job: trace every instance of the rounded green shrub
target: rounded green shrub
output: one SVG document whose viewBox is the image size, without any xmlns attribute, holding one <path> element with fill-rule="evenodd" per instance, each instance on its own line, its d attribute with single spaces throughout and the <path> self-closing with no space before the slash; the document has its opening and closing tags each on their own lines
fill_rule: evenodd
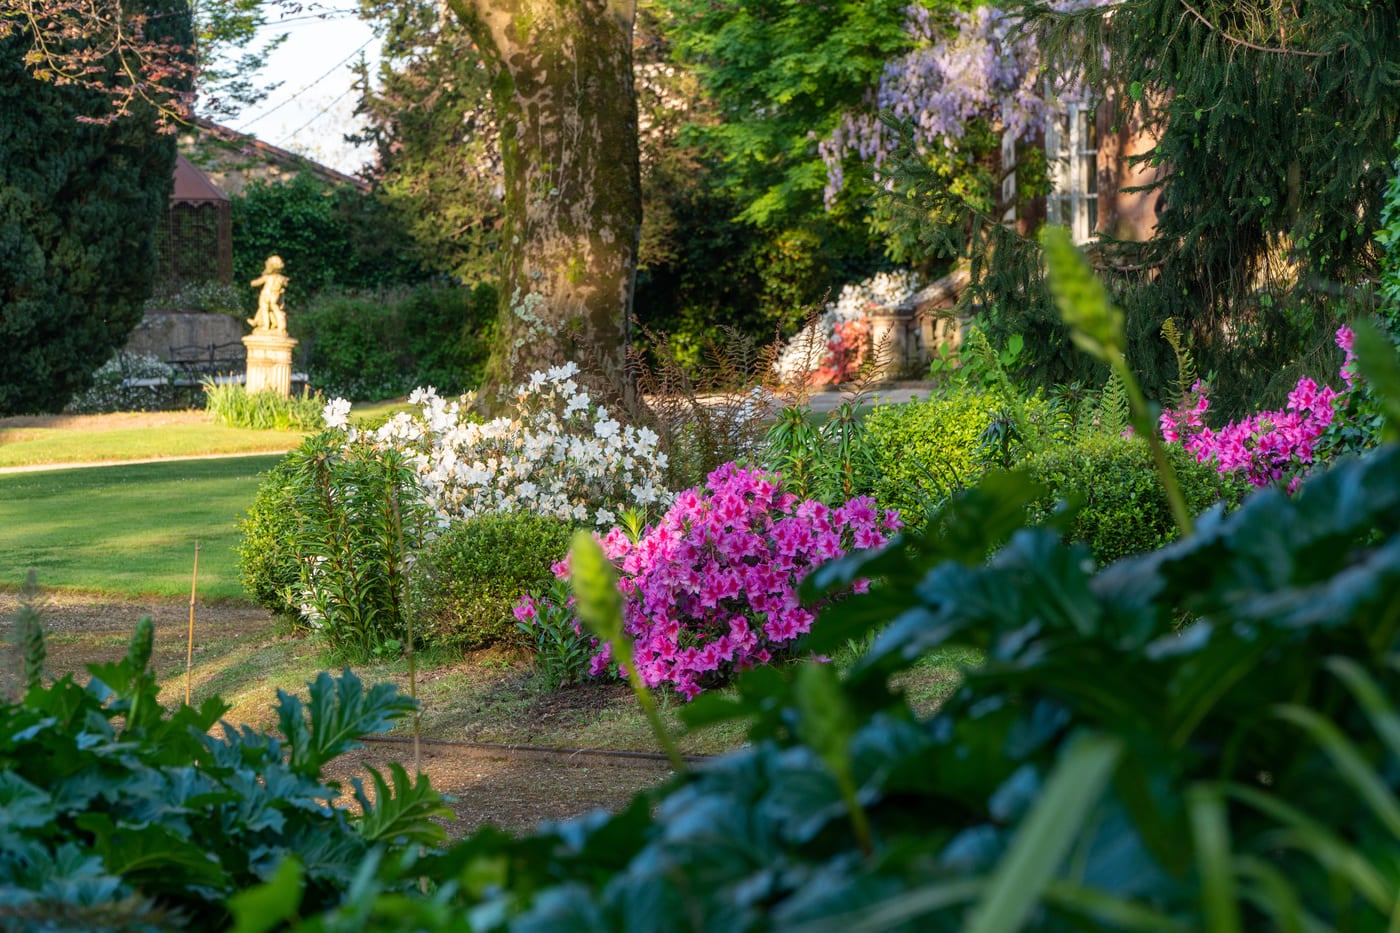
<svg viewBox="0 0 1400 933">
<path fill-rule="evenodd" d="M 519 639 L 512 610 L 524 593 L 545 590 L 554 579 L 550 567 L 567 555 L 572 529 L 567 522 L 525 511 L 484 515 L 451 525 L 421 551 L 409 581 L 411 604 L 423 627 L 425 641 L 435 645 L 469 651 Z"/>
<path fill-rule="evenodd" d="M 1049 496 L 1030 505 L 1032 521 L 1047 519 L 1060 501 L 1081 496 L 1083 503 L 1065 537 L 1088 545 L 1103 565 L 1132 554 L 1151 551 L 1176 537 L 1177 531 L 1147 443 L 1138 437 L 1098 436 L 1072 443 L 1062 444 L 1030 456 L 1016 466 L 1052 490 Z M 1190 513 L 1196 516 L 1220 500 L 1232 507 L 1242 499 L 1246 488 L 1239 480 L 1220 475 L 1210 464 L 1200 464 L 1179 445 L 1167 445 L 1167 452 Z"/>
<path fill-rule="evenodd" d="M 928 401 L 878 406 L 864 420 L 864 442 L 868 447 L 874 480 L 871 492 L 882 507 L 898 509 L 906 525 L 918 527 L 932 506 L 957 489 L 973 484 L 985 469 L 979 448 L 981 437 L 996 417 L 1012 407 L 1005 398 L 994 392 L 958 390 L 932 395 Z M 1044 413 L 1045 403 L 1035 400 L 1019 403 L 1032 416 Z"/>
<path fill-rule="evenodd" d="M 298 623 L 302 617 L 300 606 L 301 571 L 298 553 L 299 523 L 295 508 L 299 493 L 297 470 L 290 458 L 284 458 L 265 475 L 246 517 L 240 518 L 239 525 L 242 536 L 235 548 L 240 581 L 245 591 L 253 601 L 286 621 Z"/>
</svg>

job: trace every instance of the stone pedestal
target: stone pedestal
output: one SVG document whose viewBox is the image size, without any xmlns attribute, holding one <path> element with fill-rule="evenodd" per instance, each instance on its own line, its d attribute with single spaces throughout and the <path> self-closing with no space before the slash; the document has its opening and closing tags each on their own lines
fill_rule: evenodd
<svg viewBox="0 0 1400 933">
<path fill-rule="evenodd" d="M 242 338 L 247 354 L 246 390 L 250 393 L 261 391 L 274 391 L 284 397 L 290 396 L 292 350 L 299 342 L 283 333 L 255 332 Z"/>
<path fill-rule="evenodd" d="M 893 380 L 906 377 L 919 370 L 923 351 L 920 330 L 912 307 L 877 310 L 870 315 L 872 346 L 875 357 L 875 369 L 884 380 Z"/>
</svg>

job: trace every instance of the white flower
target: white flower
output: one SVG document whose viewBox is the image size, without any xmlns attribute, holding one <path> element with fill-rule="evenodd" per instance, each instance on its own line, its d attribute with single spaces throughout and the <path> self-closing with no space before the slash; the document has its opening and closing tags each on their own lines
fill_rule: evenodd
<svg viewBox="0 0 1400 933">
<path fill-rule="evenodd" d="M 563 365 L 553 367 L 548 370 L 547 377 L 549 381 L 557 384 L 562 383 L 578 373 L 579 369 L 575 363 L 569 361 Z"/>
<path fill-rule="evenodd" d="M 348 417 L 352 404 L 346 399 L 336 397 L 327 402 L 323 410 L 323 418 L 327 428 L 336 429 L 344 429 L 348 424 Z"/>
<path fill-rule="evenodd" d="M 610 418 L 604 421 L 599 421 L 594 427 L 595 436 L 600 439 L 606 440 L 617 436 L 621 428 L 621 424 Z"/>
</svg>

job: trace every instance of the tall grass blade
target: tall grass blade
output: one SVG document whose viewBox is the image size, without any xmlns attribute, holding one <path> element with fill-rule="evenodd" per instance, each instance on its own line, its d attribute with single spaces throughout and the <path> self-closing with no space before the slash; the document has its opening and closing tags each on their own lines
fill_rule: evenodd
<svg viewBox="0 0 1400 933">
<path fill-rule="evenodd" d="M 1309 709 L 1292 704 L 1275 709 L 1279 717 L 1300 727 L 1321 747 L 1336 767 L 1339 775 L 1368 806 L 1377 818 L 1396 839 L 1400 841 L 1400 805 L 1384 780 L 1371 766 L 1348 738 L 1328 719 Z"/>
<path fill-rule="evenodd" d="M 1396 905 L 1396 893 L 1384 874 L 1365 856 L 1320 823 L 1270 794 L 1240 785 L 1229 785 L 1225 791 L 1227 795 L 1243 802 L 1271 817 L 1284 827 L 1274 834 L 1273 841 L 1278 848 L 1292 848 L 1310 855 L 1334 875 L 1334 883 L 1346 883 L 1379 911 L 1388 916 Z"/>
<path fill-rule="evenodd" d="M 1122 754 L 1122 744 L 1106 736 L 1090 735 L 1076 739 L 1049 777 L 1040 799 L 1019 828 L 1009 850 L 1001 860 L 964 930 L 968 933 L 1001 933 L 1022 928 L 1076 839 L 1091 808 L 1097 803 Z"/>
<path fill-rule="evenodd" d="M 1231 860 L 1230 834 L 1223 796 L 1218 789 L 1205 785 L 1196 785 L 1187 791 L 1187 810 L 1195 845 L 1197 873 L 1200 879 L 1202 904 L 1207 929 L 1215 933 L 1240 933 L 1242 928 Z"/>
</svg>

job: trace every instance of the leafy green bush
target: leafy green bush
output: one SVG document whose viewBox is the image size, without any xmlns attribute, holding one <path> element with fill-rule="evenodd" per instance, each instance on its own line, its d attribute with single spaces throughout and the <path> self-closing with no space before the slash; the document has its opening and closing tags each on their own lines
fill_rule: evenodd
<svg viewBox="0 0 1400 933">
<path fill-rule="evenodd" d="M 489 341 L 496 313 L 496 289 L 483 283 L 473 288 L 422 286 L 411 291 L 387 291 L 367 294 L 323 293 L 297 316 L 297 331 L 302 340 L 302 361 L 313 386 L 329 394 L 362 401 L 403 396 L 418 387 L 431 385 L 450 395 L 478 386 L 489 351 Z"/>
<path fill-rule="evenodd" d="M 234 282 L 246 283 L 258 276 L 268 255 L 278 254 L 285 262 L 289 281 L 285 298 L 296 328 L 299 312 L 313 296 L 326 289 L 376 289 L 412 285 L 428 279 L 413 251 L 412 241 L 394 213 L 370 194 L 349 185 L 328 185 L 305 171 L 284 182 L 253 181 L 231 199 Z M 257 294 L 253 289 L 245 289 L 245 307 L 251 312 Z"/>
<path fill-rule="evenodd" d="M 524 596 L 514 610 L 517 630 L 534 652 L 534 665 L 543 691 L 552 692 L 571 684 L 581 683 L 591 675 L 591 662 L 598 649 L 575 615 L 573 593 L 567 580 L 555 579 L 544 593 L 535 592 Z"/>
<path fill-rule="evenodd" d="M 360 865 L 370 855 L 443 842 L 446 832 L 432 819 L 452 815 L 424 776 L 411 780 L 399 764 L 391 764 L 389 781 L 371 768 L 371 789 L 353 777 L 353 794 L 361 812 L 331 805 L 340 788 L 323 777 L 326 764 L 359 744 L 358 736 L 379 731 L 410 713 L 415 704 L 386 684 L 367 689 L 347 670 L 339 679 L 323 672 L 310 686 L 309 702 L 278 690 L 277 714 L 283 738 L 246 728 L 225 727 L 222 739 L 211 734 L 227 705 L 217 698 L 167 711 L 149 667 L 154 630 L 148 617 L 140 622 L 124 660 L 90 667 L 91 680 L 81 686 L 69 675 L 46 685 L 31 663 L 26 671 L 29 688 L 21 701 L 0 708 L 0 926 L 7 930 L 108 930 L 223 929 L 229 925 L 228 899 L 271 878 L 285 859 L 304 866 L 304 904 L 317 911 L 339 904 Z M 405 877 L 388 888 L 409 891 L 417 880 Z M 19 623 L 34 630 L 32 612 Z"/>
<path fill-rule="evenodd" d="M 1061 500 L 1082 499 L 1082 505 L 1065 531 L 1066 540 L 1085 542 L 1102 564 L 1130 555 L 1152 550 L 1177 537 L 1169 504 L 1154 468 L 1151 451 L 1144 441 L 1131 437 L 1099 436 L 1053 446 L 1020 462 L 1016 467 L 1049 489 L 1049 494 L 1029 506 L 1033 524 L 1047 520 Z M 1244 483 L 1218 473 L 1211 464 L 1200 464 L 1179 445 L 1167 445 L 1168 454 L 1190 513 L 1195 516 L 1219 501 L 1237 505 L 1244 493 Z"/>
<path fill-rule="evenodd" d="M 324 428 L 323 410 L 325 401 L 321 394 L 307 391 L 285 397 L 272 390 L 249 393 L 243 385 L 230 383 L 222 384 L 206 381 L 203 387 L 205 398 L 205 411 L 226 427 L 262 430 L 302 431 L 317 431 Z"/>
<path fill-rule="evenodd" d="M 253 601 L 294 626 L 305 626 L 309 622 L 302 614 L 301 577 L 301 551 L 299 547 L 300 520 L 295 505 L 302 492 L 298 488 L 298 466 L 292 458 L 284 458 L 265 474 L 246 516 L 240 518 L 238 523 L 241 536 L 235 548 L 240 583 Z"/>
<path fill-rule="evenodd" d="M 417 617 L 423 621 L 425 638 L 434 644 L 470 650 L 519 639 L 512 610 L 525 593 L 547 590 L 554 580 L 550 567 L 564 557 L 568 549 L 571 528 L 567 523 L 543 515 L 517 511 L 482 515 L 450 525 L 419 553 L 410 581 L 411 600 Z"/>
<path fill-rule="evenodd" d="M 982 448 L 987 429 L 1013 409 L 1032 419 L 1049 420 L 1050 406 L 1039 400 L 1011 402 L 1002 394 L 955 387 L 944 393 L 932 395 L 927 401 L 877 406 L 864 419 L 864 444 L 868 447 L 874 488 L 870 490 L 882 507 L 897 509 L 907 524 L 917 526 L 932 507 L 952 492 L 975 482 L 985 469 L 988 456 Z"/>
</svg>

